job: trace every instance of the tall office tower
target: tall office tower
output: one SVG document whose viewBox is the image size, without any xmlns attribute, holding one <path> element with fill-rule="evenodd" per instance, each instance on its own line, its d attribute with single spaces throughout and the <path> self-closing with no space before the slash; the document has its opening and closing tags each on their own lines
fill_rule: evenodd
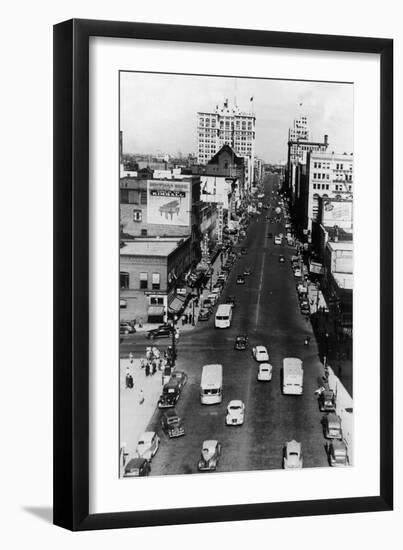
<svg viewBox="0 0 403 550">
<path fill-rule="evenodd" d="M 237 105 L 230 105 L 227 98 L 221 107 L 217 105 L 213 112 L 197 112 L 198 150 L 197 156 L 199 164 L 206 164 L 221 148 L 225 144 L 229 145 L 237 155 L 246 159 L 247 172 L 247 182 L 249 187 L 253 180 L 253 170 L 255 154 L 255 128 L 256 116 L 251 112 L 242 112 Z M 251 111 L 253 104 L 253 98 L 250 99 Z"/>
<path fill-rule="evenodd" d="M 293 126 L 289 129 L 289 133 L 288 140 L 293 141 L 302 140 L 309 141 L 309 130 L 307 118 L 306 116 L 301 116 L 295 119 L 294 118 Z"/>
</svg>

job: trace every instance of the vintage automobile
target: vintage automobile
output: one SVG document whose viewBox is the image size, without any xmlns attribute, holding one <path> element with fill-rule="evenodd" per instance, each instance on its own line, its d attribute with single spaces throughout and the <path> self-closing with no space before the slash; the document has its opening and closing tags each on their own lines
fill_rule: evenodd
<svg viewBox="0 0 403 550">
<path fill-rule="evenodd" d="M 211 304 L 214 306 L 218 300 L 219 296 L 219 293 L 215 293 L 211 292 L 212 293 L 208 294 L 207 299 L 210 300 Z"/>
<path fill-rule="evenodd" d="M 252 348 L 252 354 L 255 360 L 259 362 L 268 362 L 269 360 L 269 355 L 266 347 L 262 345 L 258 345 L 258 346 Z"/>
<path fill-rule="evenodd" d="M 186 385 L 188 378 L 187 374 L 183 371 L 176 371 L 176 370 L 171 373 L 170 381 L 175 381 L 179 384 L 178 385 L 181 392 L 183 388 Z"/>
<path fill-rule="evenodd" d="M 243 247 L 241 250 L 241 255 L 246 255 L 247 253 L 247 249 Z"/>
<path fill-rule="evenodd" d="M 163 430 L 168 436 L 170 438 L 174 438 L 179 437 L 185 435 L 185 431 L 184 426 L 181 419 L 173 409 L 171 409 L 164 412 L 162 416 L 161 422 L 161 426 Z"/>
<path fill-rule="evenodd" d="M 268 232 L 267 236 L 269 237 L 267 238 L 272 238 L 273 237 L 273 233 L 272 232 Z"/>
<path fill-rule="evenodd" d="M 268 363 L 260 363 L 258 369 L 257 380 L 260 381 L 271 381 L 272 377 L 272 365 Z"/>
<path fill-rule="evenodd" d="M 245 407 L 244 403 L 240 400 L 233 400 L 229 402 L 227 407 L 226 424 L 231 426 L 242 425 L 244 422 Z"/>
<path fill-rule="evenodd" d="M 247 349 L 248 341 L 248 337 L 245 335 L 238 335 L 235 340 L 234 349 L 236 350 L 240 350 L 242 351 Z"/>
<path fill-rule="evenodd" d="M 346 443 L 341 440 L 334 440 L 329 443 L 327 443 L 326 448 L 328 456 L 329 464 L 330 466 L 339 467 L 348 466 L 349 462 L 347 447 Z"/>
<path fill-rule="evenodd" d="M 211 313 L 211 309 L 210 308 L 202 307 L 199 312 L 198 320 L 201 321 L 207 321 L 210 317 Z"/>
<path fill-rule="evenodd" d="M 303 461 L 301 447 L 301 443 L 294 440 L 292 440 L 288 442 L 287 441 L 284 449 L 283 464 L 284 469 L 298 469 L 303 467 Z"/>
<path fill-rule="evenodd" d="M 148 330 L 147 337 L 148 339 L 167 338 L 172 336 L 172 327 L 169 325 L 162 325 L 157 328 L 149 331 Z"/>
<path fill-rule="evenodd" d="M 128 322 L 120 322 L 120 334 L 128 335 L 129 334 L 135 333 L 136 331 L 135 327 L 130 323 Z"/>
<path fill-rule="evenodd" d="M 221 294 L 222 290 L 222 289 L 221 285 L 214 285 L 213 289 L 212 289 L 211 293 L 217 296 L 217 297 Z"/>
<path fill-rule="evenodd" d="M 280 255 L 279 258 L 279 263 L 285 263 L 285 257 L 282 255 Z"/>
<path fill-rule="evenodd" d="M 281 245 L 282 243 L 282 237 L 278 236 L 275 236 L 274 239 L 274 244 L 277 245 Z"/>
<path fill-rule="evenodd" d="M 335 439 L 342 440 L 342 435 L 341 420 L 339 416 L 334 413 L 329 413 L 328 415 L 324 416 L 322 420 L 323 426 L 324 435 L 326 439 Z"/>
<path fill-rule="evenodd" d="M 251 269 L 248 265 L 244 270 L 244 276 L 248 276 L 251 275 Z"/>
<path fill-rule="evenodd" d="M 336 398 L 335 393 L 333 390 L 329 389 L 325 389 L 325 390 L 321 392 L 318 398 L 319 407 L 321 412 L 334 412 L 336 408 Z"/>
<path fill-rule="evenodd" d="M 245 279 L 244 275 L 238 275 L 236 280 L 236 284 L 245 284 Z"/>
<path fill-rule="evenodd" d="M 136 458 L 143 458 L 147 460 L 151 461 L 154 456 L 158 450 L 160 442 L 160 440 L 156 433 L 152 431 L 148 432 L 144 432 L 139 438 L 136 448 L 135 452 Z"/>
<path fill-rule="evenodd" d="M 158 408 L 162 409 L 163 408 L 173 408 L 177 402 L 180 396 L 180 384 L 175 380 L 170 379 L 163 387 L 162 393 L 158 401 Z"/>
<path fill-rule="evenodd" d="M 220 443 L 216 440 L 207 440 L 203 442 L 201 453 L 201 458 L 198 463 L 198 471 L 215 471 L 221 455 L 222 448 Z"/>
<path fill-rule="evenodd" d="M 229 295 L 225 300 L 225 302 L 224 303 L 232 305 L 234 307 L 235 307 L 236 301 L 236 299 L 234 295 Z"/>
<path fill-rule="evenodd" d="M 132 458 L 125 467 L 124 472 L 124 477 L 139 477 L 148 476 L 150 472 L 151 468 L 150 463 L 147 459 L 143 458 Z"/>
<path fill-rule="evenodd" d="M 205 298 L 203 301 L 202 307 L 205 308 L 210 309 L 210 310 L 214 307 L 215 301 L 215 297 L 214 300 L 209 298 Z"/>
</svg>

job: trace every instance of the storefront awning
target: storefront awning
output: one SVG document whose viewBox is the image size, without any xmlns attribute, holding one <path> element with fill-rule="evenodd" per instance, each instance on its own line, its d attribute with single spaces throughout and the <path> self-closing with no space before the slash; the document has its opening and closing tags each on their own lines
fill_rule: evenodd
<svg viewBox="0 0 403 550">
<path fill-rule="evenodd" d="M 152 305 L 148 307 L 148 316 L 151 317 L 159 317 L 164 315 L 164 306 L 156 305 Z"/>
<path fill-rule="evenodd" d="M 178 312 L 183 306 L 185 300 L 184 296 L 183 298 L 177 295 L 173 295 L 171 299 L 169 299 L 169 309 L 174 312 Z"/>
</svg>

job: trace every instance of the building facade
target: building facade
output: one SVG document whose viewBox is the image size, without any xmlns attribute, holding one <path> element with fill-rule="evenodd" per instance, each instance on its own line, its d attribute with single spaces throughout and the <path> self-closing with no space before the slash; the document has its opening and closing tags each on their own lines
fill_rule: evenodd
<svg viewBox="0 0 403 550">
<path fill-rule="evenodd" d="M 230 106 L 227 99 L 222 106 L 216 106 L 215 110 L 208 112 L 197 112 L 197 127 L 198 147 L 197 158 L 199 164 L 207 164 L 212 157 L 225 145 L 229 145 L 237 155 L 245 159 L 246 173 L 246 178 L 249 186 L 252 184 L 255 153 L 255 125 L 256 119 L 254 114 L 250 112 L 242 112 L 237 105 Z"/>
</svg>

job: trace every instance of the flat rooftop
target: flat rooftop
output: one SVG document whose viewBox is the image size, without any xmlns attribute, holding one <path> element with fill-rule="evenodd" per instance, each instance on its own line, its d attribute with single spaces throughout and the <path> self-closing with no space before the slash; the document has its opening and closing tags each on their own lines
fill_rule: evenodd
<svg viewBox="0 0 403 550">
<path fill-rule="evenodd" d="M 182 239 L 168 240 L 157 239 L 148 241 L 141 241 L 127 242 L 120 250 L 120 256 L 158 256 L 162 257 L 167 256 L 176 249 L 181 242 L 187 240 L 187 237 Z"/>
<path fill-rule="evenodd" d="M 338 242 L 328 241 L 327 245 L 333 250 L 340 250 L 353 251 L 353 242 L 349 241 L 344 241 Z"/>
</svg>

